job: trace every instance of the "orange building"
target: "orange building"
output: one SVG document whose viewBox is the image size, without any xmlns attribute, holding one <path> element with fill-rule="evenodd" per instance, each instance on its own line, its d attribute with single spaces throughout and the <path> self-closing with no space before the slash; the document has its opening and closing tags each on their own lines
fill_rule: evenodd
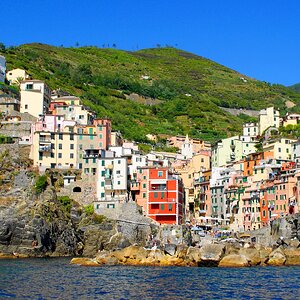
<svg viewBox="0 0 300 300">
<path fill-rule="evenodd" d="M 135 194 L 137 204 L 143 207 L 145 214 L 149 217 L 161 224 L 182 224 L 183 220 L 183 205 L 184 201 L 183 186 L 181 178 L 177 175 L 171 172 L 168 168 L 162 167 L 144 167 L 139 170 L 143 170 L 140 174 L 140 180 L 138 183 L 140 187 L 140 191 Z"/>
<path fill-rule="evenodd" d="M 244 176 L 252 176 L 254 171 L 254 168 L 255 166 L 260 164 L 261 160 L 267 160 L 274 157 L 273 152 L 269 152 L 271 151 L 267 152 L 262 152 L 249 154 L 245 159 L 244 157 Z"/>
</svg>

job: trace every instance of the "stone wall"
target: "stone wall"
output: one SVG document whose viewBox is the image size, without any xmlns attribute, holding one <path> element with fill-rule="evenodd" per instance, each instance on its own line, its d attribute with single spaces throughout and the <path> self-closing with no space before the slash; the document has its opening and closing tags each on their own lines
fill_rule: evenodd
<svg viewBox="0 0 300 300">
<path fill-rule="evenodd" d="M 62 187 L 57 193 L 58 196 L 68 196 L 80 204 L 84 206 L 91 204 L 96 200 L 96 187 L 95 183 L 82 180 L 78 180 L 74 182 L 67 186 Z"/>
<path fill-rule="evenodd" d="M 0 125 L 0 134 L 13 137 L 21 138 L 24 136 L 29 136 L 31 133 L 31 126 L 32 122 L 26 121 L 21 121 L 19 122 L 13 122 L 15 123 L 9 122 L 1 122 Z"/>
</svg>

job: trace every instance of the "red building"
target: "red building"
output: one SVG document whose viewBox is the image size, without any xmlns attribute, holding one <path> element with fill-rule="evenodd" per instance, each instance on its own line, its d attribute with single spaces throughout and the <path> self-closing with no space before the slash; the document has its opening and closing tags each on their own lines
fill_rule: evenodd
<svg viewBox="0 0 300 300">
<path fill-rule="evenodd" d="M 162 167 L 145 167 L 143 170 L 143 175 L 145 179 L 144 183 L 145 190 L 142 194 L 142 197 L 137 197 L 136 202 L 144 208 L 146 215 L 161 224 L 182 224 L 183 220 L 183 205 L 184 201 L 183 184 L 181 178 L 177 175 L 172 173 L 168 168 Z"/>
</svg>

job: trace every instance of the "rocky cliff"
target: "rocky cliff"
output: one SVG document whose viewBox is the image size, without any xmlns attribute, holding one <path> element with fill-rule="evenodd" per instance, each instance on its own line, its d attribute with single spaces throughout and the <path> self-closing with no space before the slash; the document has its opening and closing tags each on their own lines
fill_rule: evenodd
<svg viewBox="0 0 300 300">
<path fill-rule="evenodd" d="M 0 178 L 1 182 L 0 189 L 0 252 L 2 257 L 13 256 L 28 256 L 32 257 L 53 256 L 71 256 L 78 255 L 93 256 L 100 250 L 112 250 L 121 249 L 135 243 L 139 245 L 145 245 L 147 238 L 152 231 L 151 222 L 129 222 L 125 220 L 113 220 L 97 215 L 92 212 L 86 212 L 84 208 L 68 197 L 64 199 L 58 196 L 50 178 L 48 178 L 43 191 L 39 193 L 35 187 L 38 177 L 28 158 L 28 148 L 14 145 L 1 145 L 0 150 Z"/>
</svg>

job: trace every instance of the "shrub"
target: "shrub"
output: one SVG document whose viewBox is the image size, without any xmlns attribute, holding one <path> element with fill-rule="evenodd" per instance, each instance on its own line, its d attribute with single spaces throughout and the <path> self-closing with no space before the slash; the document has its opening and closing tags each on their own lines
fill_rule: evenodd
<svg viewBox="0 0 300 300">
<path fill-rule="evenodd" d="M 39 176 L 36 181 L 35 185 L 35 189 L 38 194 L 41 194 L 46 188 L 48 184 L 47 181 L 47 176 L 45 175 L 41 175 L 43 176 Z"/>
<path fill-rule="evenodd" d="M 72 207 L 72 199 L 71 199 L 67 196 L 60 196 L 57 198 L 58 200 L 64 207 L 67 212 L 70 212 Z"/>
<path fill-rule="evenodd" d="M 93 204 L 90 204 L 84 207 L 84 211 L 86 215 L 90 216 L 94 214 L 94 208 Z"/>
</svg>

